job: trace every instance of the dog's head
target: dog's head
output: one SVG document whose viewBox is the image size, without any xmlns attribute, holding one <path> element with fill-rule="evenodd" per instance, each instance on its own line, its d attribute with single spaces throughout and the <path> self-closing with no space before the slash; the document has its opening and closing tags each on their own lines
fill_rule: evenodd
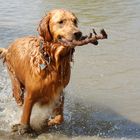
<svg viewBox="0 0 140 140">
<path fill-rule="evenodd" d="M 58 40 L 64 40 L 62 39 L 69 41 L 75 40 L 79 40 L 81 38 L 82 34 L 80 30 L 78 28 L 78 20 L 76 16 L 71 12 L 66 10 L 60 9 L 55 9 L 57 10 L 52 10 L 52 11 L 48 13 L 48 15 L 43 18 L 40 23 L 38 29 L 39 35 L 43 38 L 45 42 L 52 42 L 50 41 L 58 42 Z"/>
</svg>

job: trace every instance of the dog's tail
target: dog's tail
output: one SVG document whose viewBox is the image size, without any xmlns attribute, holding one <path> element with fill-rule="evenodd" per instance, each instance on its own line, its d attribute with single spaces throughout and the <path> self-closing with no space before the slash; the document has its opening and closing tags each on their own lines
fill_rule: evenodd
<svg viewBox="0 0 140 140">
<path fill-rule="evenodd" d="M 6 56 L 8 50 L 4 48 L 0 48 L 0 59 L 3 59 L 3 62 L 5 62 Z"/>
</svg>

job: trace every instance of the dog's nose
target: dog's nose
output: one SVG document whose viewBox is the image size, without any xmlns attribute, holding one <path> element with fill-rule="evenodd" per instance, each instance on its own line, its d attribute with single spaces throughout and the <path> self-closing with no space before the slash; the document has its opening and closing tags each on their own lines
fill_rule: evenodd
<svg viewBox="0 0 140 140">
<path fill-rule="evenodd" d="M 75 32 L 74 35 L 75 39 L 78 40 L 81 38 L 82 34 L 82 32 L 78 31 L 79 32 Z"/>
</svg>

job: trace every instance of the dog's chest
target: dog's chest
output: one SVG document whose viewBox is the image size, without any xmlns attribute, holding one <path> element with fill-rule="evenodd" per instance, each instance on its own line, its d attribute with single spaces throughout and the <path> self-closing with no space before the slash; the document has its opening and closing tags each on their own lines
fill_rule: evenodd
<svg viewBox="0 0 140 140">
<path fill-rule="evenodd" d="M 41 106 L 46 106 L 47 104 L 47 109 L 48 107 L 51 111 L 52 110 L 60 105 L 62 97 L 63 97 L 63 90 L 64 88 L 60 86 L 57 86 L 57 87 L 54 85 L 50 85 L 50 87 L 44 89 L 46 90 L 40 92 L 43 92 L 40 94 L 44 95 L 40 97 L 42 98 L 39 99 L 39 102 Z"/>
<path fill-rule="evenodd" d="M 58 106 L 59 106 L 59 105 L 61 101 L 61 99 L 63 95 L 63 91 L 65 87 L 68 83 L 69 82 L 70 72 L 66 71 L 63 68 L 62 72 L 61 70 L 56 72 L 54 70 L 54 72 L 52 71 L 44 80 L 40 81 L 40 86 L 39 84 L 40 90 L 40 95 L 41 95 L 39 100 L 40 104 L 44 106 L 45 105 L 47 105 L 51 110 Z"/>
</svg>

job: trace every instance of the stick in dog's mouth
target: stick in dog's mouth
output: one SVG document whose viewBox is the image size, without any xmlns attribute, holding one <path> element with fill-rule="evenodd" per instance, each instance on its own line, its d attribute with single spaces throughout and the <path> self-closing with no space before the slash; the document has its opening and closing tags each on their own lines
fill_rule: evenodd
<svg viewBox="0 0 140 140">
<path fill-rule="evenodd" d="M 58 39 L 61 44 L 65 46 L 68 46 L 73 48 L 77 46 L 80 46 L 85 45 L 89 43 L 96 45 L 98 45 L 98 40 L 103 39 L 107 39 L 108 37 L 108 36 L 104 29 L 101 29 L 99 36 L 95 31 L 93 28 L 93 33 L 90 33 L 89 36 L 85 35 L 87 36 L 82 36 L 80 40 L 75 40 L 69 41 L 64 38 L 61 37 Z"/>
</svg>

